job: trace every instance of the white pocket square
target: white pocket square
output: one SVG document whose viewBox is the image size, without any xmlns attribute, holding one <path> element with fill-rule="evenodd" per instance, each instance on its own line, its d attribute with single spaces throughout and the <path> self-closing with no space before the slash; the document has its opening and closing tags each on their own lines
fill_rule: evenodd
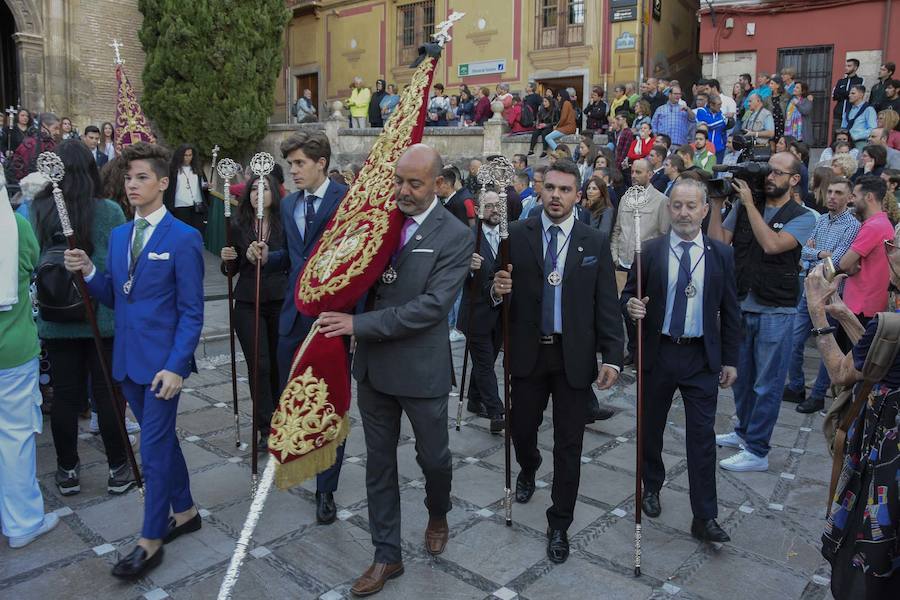
<svg viewBox="0 0 900 600">
<path fill-rule="evenodd" d="M 412 250 L 412 253 L 433 253 L 434 251 L 433 249 L 423 248 L 417 248 Z"/>
<path fill-rule="evenodd" d="M 148 260 L 169 260 L 171 255 L 167 252 L 158 254 L 153 252 L 148 252 Z"/>
</svg>

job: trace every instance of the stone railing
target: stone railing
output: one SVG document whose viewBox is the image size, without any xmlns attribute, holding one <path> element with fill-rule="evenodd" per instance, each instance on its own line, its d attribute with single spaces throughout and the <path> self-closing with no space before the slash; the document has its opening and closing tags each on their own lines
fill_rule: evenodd
<svg viewBox="0 0 900 600">
<path fill-rule="evenodd" d="M 508 126 L 502 116 L 502 103 L 496 102 L 492 105 L 493 117 L 482 126 L 462 127 L 428 127 L 424 129 L 423 143 L 435 148 L 444 158 L 446 162 L 463 166 L 468 159 L 495 154 L 501 154 L 511 158 L 515 153 L 527 154 L 531 134 L 508 135 Z M 382 133 L 382 128 L 349 128 L 347 115 L 339 101 L 332 104 L 332 114 L 324 122 L 301 124 L 273 124 L 269 126 L 269 131 L 259 150 L 267 151 L 280 158 L 280 142 L 299 129 L 324 131 L 330 140 L 332 151 L 331 168 L 341 168 L 349 164 L 362 166 L 377 138 Z M 571 135 L 559 139 L 574 150 L 579 140 L 579 136 Z M 605 144 L 605 136 L 600 136 L 594 140 Z M 540 155 L 541 147 L 539 143 L 536 150 Z"/>
</svg>

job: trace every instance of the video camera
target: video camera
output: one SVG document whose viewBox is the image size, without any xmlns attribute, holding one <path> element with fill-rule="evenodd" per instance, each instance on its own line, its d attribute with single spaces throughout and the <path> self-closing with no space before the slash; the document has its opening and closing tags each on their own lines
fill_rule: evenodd
<svg viewBox="0 0 900 600">
<path fill-rule="evenodd" d="M 750 161 L 731 165 L 713 165 L 713 172 L 729 174 L 724 177 L 707 181 L 709 196 L 723 198 L 734 198 L 738 193 L 733 183 L 732 179 L 739 179 L 745 181 L 750 188 L 754 201 L 758 203 L 765 199 L 764 190 L 766 179 L 771 170 L 768 162 L 756 161 Z"/>
</svg>

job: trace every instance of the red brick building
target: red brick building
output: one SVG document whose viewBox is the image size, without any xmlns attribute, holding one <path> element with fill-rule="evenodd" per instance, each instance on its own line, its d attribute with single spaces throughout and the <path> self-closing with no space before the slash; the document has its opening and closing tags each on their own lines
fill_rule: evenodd
<svg viewBox="0 0 900 600">
<path fill-rule="evenodd" d="M 846 58 L 857 58 L 861 61 L 860 74 L 869 88 L 875 82 L 880 64 L 887 61 L 900 62 L 900 2 L 894 3 L 890 0 L 827 0 L 811 1 L 720 0 L 701 4 L 700 19 L 700 52 L 702 56 L 704 77 L 718 77 L 725 93 L 729 93 L 741 73 L 749 73 L 756 77 L 757 72 L 776 73 L 783 67 L 791 66 L 797 69 L 799 79 L 809 83 L 814 95 L 814 127 L 818 144 L 825 145 L 832 110 L 831 91 L 833 86 L 843 75 Z"/>
</svg>

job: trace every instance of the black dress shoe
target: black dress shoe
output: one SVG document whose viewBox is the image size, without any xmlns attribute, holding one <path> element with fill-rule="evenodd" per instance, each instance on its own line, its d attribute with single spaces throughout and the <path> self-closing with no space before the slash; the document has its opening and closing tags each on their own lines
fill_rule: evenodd
<svg viewBox="0 0 900 600">
<path fill-rule="evenodd" d="M 804 402 L 805 398 L 805 388 L 800 390 L 799 392 L 794 390 L 787 386 L 785 386 L 783 390 L 782 398 L 782 402 L 800 403 Z"/>
<path fill-rule="evenodd" d="M 161 564 L 164 551 L 162 546 L 148 559 L 146 550 L 140 546 L 136 546 L 134 550 L 127 556 L 117 562 L 112 571 L 112 575 L 124 579 L 135 579 L 139 578 L 149 571 Z"/>
<path fill-rule="evenodd" d="M 824 409 L 824 398 L 818 398 L 811 396 L 799 403 L 795 409 L 799 413 L 808 414 L 820 411 Z"/>
<path fill-rule="evenodd" d="M 490 418 L 490 433 L 495 434 L 499 434 L 504 431 L 505 423 L 505 417 L 501 415 Z"/>
<path fill-rule="evenodd" d="M 566 531 L 550 528 L 547 533 L 548 537 L 547 555 L 550 560 L 555 563 L 562 563 L 566 561 L 569 555 L 569 543 Z"/>
<path fill-rule="evenodd" d="M 589 413 L 586 419 L 586 425 L 597 421 L 601 421 L 606 420 L 614 416 L 615 412 L 614 410 L 605 406 L 600 406 L 599 403 L 591 406 Z"/>
<path fill-rule="evenodd" d="M 170 517 L 168 523 L 168 530 L 163 539 L 163 544 L 168 544 L 184 534 L 195 532 L 201 529 L 202 525 L 202 521 L 199 512 L 194 517 L 179 526 L 176 525 L 176 521 L 174 517 Z"/>
<path fill-rule="evenodd" d="M 316 502 L 317 506 L 316 511 L 316 515 L 317 521 L 321 524 L 330 524 L 334 522 L 336 518 L 336 507 L 332 492 L 316 492 Z"/>
<path fill-rule="evenodd" d="M 692 536 L 699 540 L 706 542 L 721 543 L 731 542 L 731 538 L 728 535 L 718 524 L 714 519 L 704 520 L 695 518 L 692 520 L 691 531 Z"/>
<path fill-rule="evenodd" d="M 268 441 L 269 437 L 268 433 L 264 434 L 260 434 L 257 446 L 257 453 L 264 453 L 268 451 Z"/>
<path fill-rule="evenodd" d="M 643 495 L 642 504 L 643 513 L 652 518 L 658 517 L 661 513 L 661 506 L 658 492 L 653 492 L 645 491 Z"/>
<path fill-rule="evenodd" d="M 519 503 L 527 503 L 532 497 L 535 492 L 535 471 L 527 472 L 522 470 L 517 477 L 515 493 L 515 500 Z"/>
</svg>

